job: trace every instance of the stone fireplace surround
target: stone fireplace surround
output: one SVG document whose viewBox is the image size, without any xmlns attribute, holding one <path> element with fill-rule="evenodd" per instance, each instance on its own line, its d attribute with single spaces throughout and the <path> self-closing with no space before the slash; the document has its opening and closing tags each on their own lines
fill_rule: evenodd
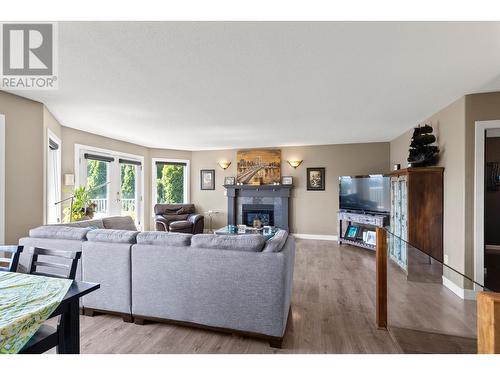
<svg viewBox="0 0 500 375">
<path fill-rule="evenodd" d="M 263 185 L 259 186 L 253 185 L 224 185 L 227 192 L 227 219 L 228 225 L 237 225 L 243 223 L 243 205 L 251 205 L 254 210 L 260 205 L 267 209 L 272 205 L 274 209 L 274 225 L 282 229 L 289 231 L 289 200 L 292 186 L 280 185 Z"/>
</svg>

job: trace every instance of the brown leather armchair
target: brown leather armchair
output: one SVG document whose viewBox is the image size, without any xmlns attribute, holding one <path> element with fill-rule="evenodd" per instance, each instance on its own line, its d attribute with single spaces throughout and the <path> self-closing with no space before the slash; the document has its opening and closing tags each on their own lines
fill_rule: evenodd
<svg viewBox="0 0 500 375">
<path fill-rule="evenodd" d="M 203 233 L 204 227 L 204 216 L 195 213 L 195 208 L 193 204 L 156 204 L 154 208 L 155 218 L 155 226 L 157 231 L 167 231 L 189 233 L 196 234 Z"/>
</svg>

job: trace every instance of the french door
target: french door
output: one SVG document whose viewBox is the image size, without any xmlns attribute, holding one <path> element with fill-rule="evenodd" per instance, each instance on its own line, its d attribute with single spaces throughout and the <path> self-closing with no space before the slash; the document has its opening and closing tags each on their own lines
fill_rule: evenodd
<svg viewBox="0 0 500 375">
<path fill-rule="evenodd" d="M 89 194 L 95 210 L 94 218 L 99 218 L 111 216 L 131 216 L 139 227 L 142 225 L 142 172 L 143 174 L 142 166 L 143 162 L 142 157 L 121 154 L 110 151 L 80 148 L 79 153 L 79 187 L 85 186 Z"/>
</svg>

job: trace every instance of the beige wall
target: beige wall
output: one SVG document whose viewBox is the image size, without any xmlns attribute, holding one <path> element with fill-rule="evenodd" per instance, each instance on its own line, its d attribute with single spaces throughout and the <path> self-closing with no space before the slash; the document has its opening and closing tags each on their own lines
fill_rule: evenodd
<svg viewBox="0 0 500 375">
<path fill-rule="evenodd" d="M 342 175 L 357 175 L 383 173 L 389 171 L 389 143 L 371 143 L 367 144 L 331 145 L 294 147 L 282 147 L 282 176 L 293 176 L 294 186 L 292 193 L 290 212 L 290 230 L 295 233 L 330 235 L 337 235 L 336 220 L 336 213 L 338 209 L 338 177 Z M 192 153 L 192 167 L 191 172 L 192 186 L 191 199 L 203 213 L 208 210 L 221 210 L 214 221 L 214 228 L 226 225 L 227 202 L 222 185 L 225 176 L 236 176 L 236 150 L 220 150 L 218 151 L 196 151 Z M 307 167 L 326 167 L 326 191 L 306 191 L 306 171 Z M 216 191 L 200 191 L 200 169 L 216 169 Z M 285 161 L 291 159 L 303 159 L 303 163 L 295 170 Z M 224 159 L 232 162 L 231 166 L 225 171 L 218 167 L 217 162 Z"/>
<path fill-rule="evenodd" d="M 43 159 L 43 104 L 0 91 L 0 114 L 5 115 L 6 129 L 6 155 L 5 162 L 6 166 L 5 209 L 5 243 L 10 244 L 17 243 L 18 239 L 28 233 L 29 229 L 43 224 L 44 212 Z"/>
<path fill-rule="evenodd" d="M 444 253 L 450 266 L 465 272 L 465 221 L 464 217 L 465 211 L 465 172 L 464 168 L 465 158 L 465 97 L 461 98 L 422 122 L 433 126 L 440 149 L 440 159 L 438 165 L 445 168 L 444 173 Z M 399 163 L 403 169 L 408 166 L 407 157 L 413 128 L 392 141 L 390 146 L 391 152 L 390 156 L 391 164 Z"/>
</svg>

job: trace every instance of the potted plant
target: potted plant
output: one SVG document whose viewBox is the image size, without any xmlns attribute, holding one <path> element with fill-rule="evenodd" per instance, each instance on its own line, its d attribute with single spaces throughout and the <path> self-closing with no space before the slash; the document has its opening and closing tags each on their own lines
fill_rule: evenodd
<svg viewBox="0 0 500 375">
<path fill-rule="evenodd" d="M 94 215 L 96 208 L 96 204 L 91 201 L 90 195 L 90 191 L 84 186 L 73 189 L 73 193 L 72 206 L 64 208 L 64 222 L 71 222 L 92 219 Z"/>
</svg>

